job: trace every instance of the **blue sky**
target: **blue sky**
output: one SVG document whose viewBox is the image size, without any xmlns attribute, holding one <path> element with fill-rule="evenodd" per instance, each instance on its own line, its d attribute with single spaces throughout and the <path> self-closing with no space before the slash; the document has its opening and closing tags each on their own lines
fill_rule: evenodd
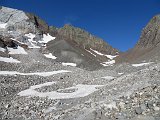
<svg viewBox="0 0 160 120">
<path fill-rule="evenodd" d="M 0 0 L 0 5 L 4 6 L 18 9 L 22 10 L 36 14 L 46 21 L 49 25 L 53 25 L 59 27 L 61 27 L 65 24 L 69 23 L 77 27 L 83 28 L 98 37 L 103 39 L 115 48 L 117 48 L 122 51 L 125 51 L 133 47 L 134 47 L 140 36 L 142 28 L 147 24 L 152 17 L 160 13 L 160 0 Z"/>
</svg>

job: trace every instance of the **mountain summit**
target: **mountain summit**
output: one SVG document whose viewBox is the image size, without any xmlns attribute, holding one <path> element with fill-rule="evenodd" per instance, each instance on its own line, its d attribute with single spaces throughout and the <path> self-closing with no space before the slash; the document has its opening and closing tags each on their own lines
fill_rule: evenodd
<svg viewBox="0 0 160 120">
<path fill-rule="evenodd" d="M 156 15 L 158 16 L 153 17 L 145 28 L 143 29 L 140 39 L 135 47 L 144 48 L 153 48 L 159 45 L 160 41 L 160 15 Z"/>
</svg>

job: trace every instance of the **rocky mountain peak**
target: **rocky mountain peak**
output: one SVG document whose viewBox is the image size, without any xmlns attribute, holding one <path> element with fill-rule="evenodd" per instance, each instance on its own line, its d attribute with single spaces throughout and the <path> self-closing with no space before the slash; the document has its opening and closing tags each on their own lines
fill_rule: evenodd
<svg viewBox="0 0 160 120">
<path fill-rule="evenodd" d="M 155 16 L 154 16 L 151 21 L 153 23 L 160 23 L 160 14 Z"/>
<path fill-rule="evenodd" d="M 154 61 L 160 59 L 159 57 L 160 55 L 159 51 L 160 45 L 160 15 L 158 15 L 153 17 L 142 31 L 142 33 L 139 40 L 133 49 L 129 50 L 121 55 L 120 55 L 118 59 L 117 57 L 117 61 L 125 62 L 123 61 L 129 62 L 146 61 L 152 61 L 150 60 Z"/>
<path fill-rule="evenodd" d="M 160 40 L 160 15 L 156 15 L 158 16 L 154 16 L 143 30 L 141 35 L 140 39 L 137 44 L 136 47 L 141 48 L 153 48 L 159 44 Z"/>
<path fill-rule="evenodd" d="M 90 49 L 91 48 L 105 53 L 114 55 L 118 53 L 118 50 L 113 48 L 103 40 L 102 39 L 95 36 L 91 34 L 85 30 L 77 27 L 75 27 L 69 24 L 65 24 L 67 25 L 63 25 L 65 26 L 61 28 L 58 30 L 59 37 L 60 35 L 62 40 L 63 39 L 75 42 L 77 45 L 86 49 Z"/>
</svg>

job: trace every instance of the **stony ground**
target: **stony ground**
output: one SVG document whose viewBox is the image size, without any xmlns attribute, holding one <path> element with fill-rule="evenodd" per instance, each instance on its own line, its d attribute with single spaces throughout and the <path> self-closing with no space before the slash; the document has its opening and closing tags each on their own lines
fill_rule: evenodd
<svg viewBox="0 0 160 120">
<path fill-rule="evenodd" d="M 51 59 L 47 58 L 36 49 L 31 49 L 27 51 L 29 55 L 15 55 L 11 56 L 22 62 L 18 64 L 0 62 L 0 66 L 1 71 L 17 71 L 23 73 L 47 72 L 54 71 L 63 70 L 67 70 L 71 72 L 55 74 L 50 76 L 26 75 L 8 75 L 0 74 L 0 119 L 5 120 L 117 120 L 160 120 L 160 64 L 156 63 L 146 66 L 138 67 L 134 67 L 128 64 L 115 65 L 111 67 L 107 67 L 103 69 L 94 71 L 89 71 L 85 70 L 75 67 L 64 66 L 60 63 L 58 63 Z M 35 95 L 33 96 L 23 96 L 18 93 L 30 89 L 33 85 L 35 88 L 35 85 L 43 85 L 34 89 L 39 93 L 45 93 L 49 92 L 56 91 L 56 93 L 64 93 L 61 99 L 51 99 L 56 96 L 47 96 L 49 97 Z M 81 97 L 66 98 L 65 94 L 69 96 L 69 95 L 76 92 L 77 90 L 82 88 L 77 88 L 76 85 L 100 85 L 95 87 L 95 91 L 87 95 L 81 95 Z M 55 82 L 55 84 L 45 85 L 46 82 Z M 87 93 L 91 88 L 87 87 L 89 88 L 85 88 Z"/>
</svg>

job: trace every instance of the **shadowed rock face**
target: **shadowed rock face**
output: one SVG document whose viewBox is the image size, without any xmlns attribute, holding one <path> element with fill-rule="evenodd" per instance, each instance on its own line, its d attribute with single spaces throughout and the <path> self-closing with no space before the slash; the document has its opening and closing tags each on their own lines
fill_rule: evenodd
<svg viewBox="0 0 160 120">
<path fill-rule="evenodd" d="M 155 60 L 155 57 L 157 60 L 160 59 L 158 56 L 160 55 L 160 51 L 159 53 L 160 47 L 159 49 L 160 45 L 160 15 L 156 15 L 158 16 L 153 17 L 147 25 L 143 30 L 139 41 L 137 43 L 134 48 L 120 55 L 117 59 L 118 62 L 131 62 L 147 60 L 147 61 L 150 60 Z"/>
</svg>

